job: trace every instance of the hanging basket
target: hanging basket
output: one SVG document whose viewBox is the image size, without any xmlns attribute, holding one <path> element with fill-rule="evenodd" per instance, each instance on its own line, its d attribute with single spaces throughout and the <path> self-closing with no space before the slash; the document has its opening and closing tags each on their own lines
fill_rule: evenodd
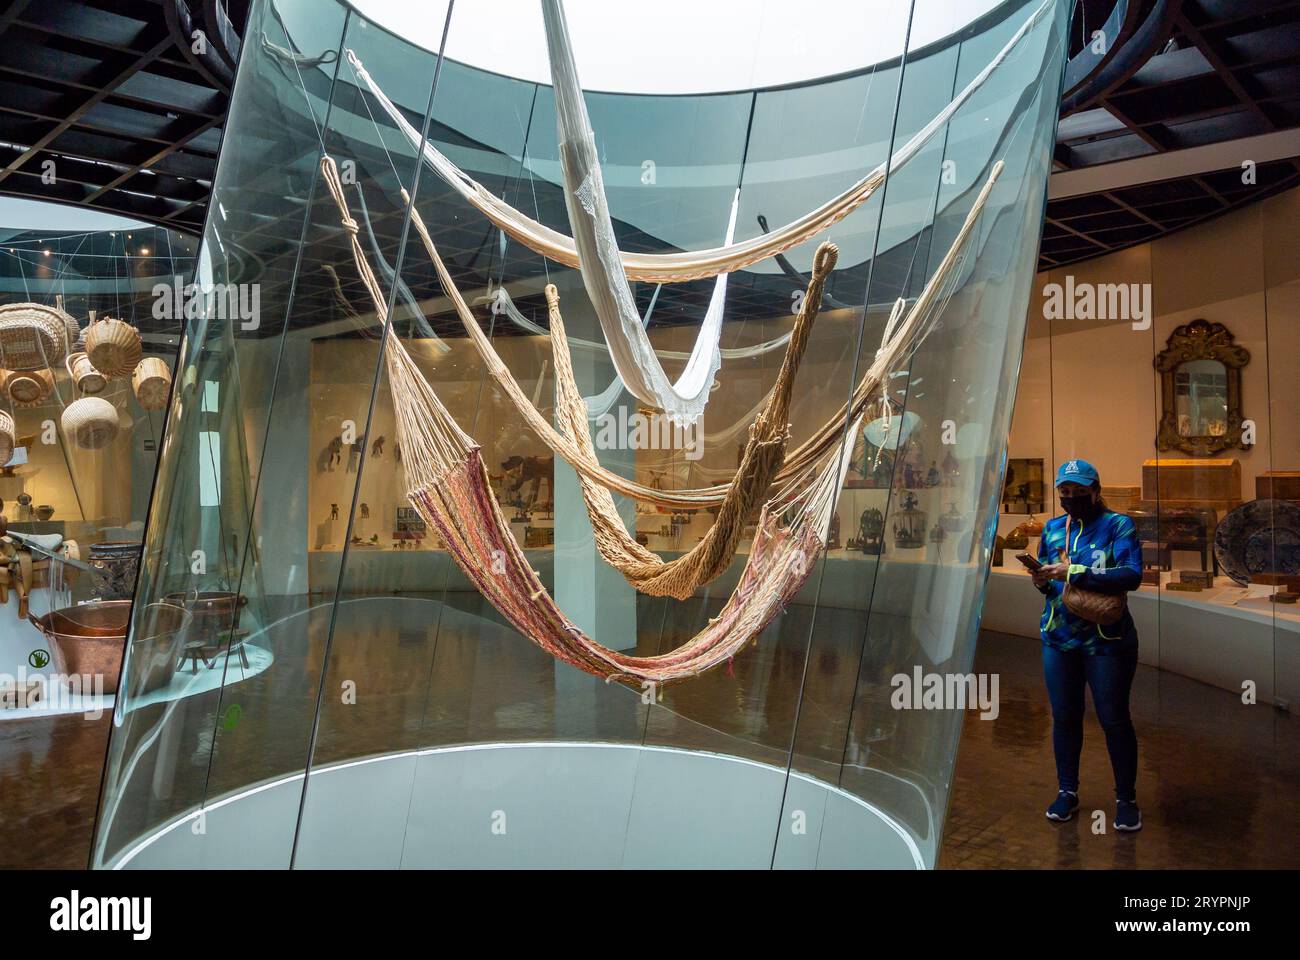
<svg viewBox="0 0 1300 960">
<path fill-rule="evenodd" d="M 110 379 L 129 377 L 140 362 L 142 352 L 141 336 L 136 329 L 123 321 L 111 318 L 94 321 L 88 328 L 86 334 L 86 352 L 93 366 Z"/>
<path fill-rule="evenodd" d="M 101 372 L 96 369 L 84 352 L 74 353 L 66 359 L 65 364 L 71 378 L 81 394 L 89 396 L 101 393 L 107 386 L 107 379 Z"/>
<path fill-rule="evenodd" d="M 16 443 L 15 423 L 11 415 L 4 411 L 0 411 L 0 466 L 4 465 L 12 456 Z"/>
<path fill-rule="evenodd" d="M 132 377 L 133 388 L 137 399 L 143 409 L 150 411 L 158 411 L 164 409 L 167 403 L 171 382 L 171 375 L 166 363 L 158 357 L 145 357 L 137 366 Z"/>
<path fill-rule="evenodd" d="M 54 378 L 48 369 L 27 371 L 3 371 L 3 393 L 7 400 L 18 407 L 34 407 L 44 402 L 52 393 L 54 386 Z"/>
<path fill-rule="evenodd" d="M 84 342 L 81 329 L 75 318 L 70 314 L 66 312 L 62 295 L 56 295 L 56 311 L 62 313 L 65 326 L 64 344 L 66 357 L 79 349 L 84 350 Z M 82 346 L 78 347 L 78 342 L 82 342 Z"/>
<path fill-rule="evenodd" d="M 64 432 L 78 448 L 90 450 L 100 449 L 112 442 L 118 434 L 120 422 L 116 408 L 105 399 L 91 396 L 78 399 L 66 408 L 62 416 L 62 424 Z"/>
<path fill-rule="evenodd" d="M 0 306 L 0 365 L 11 370 L 29 371 L 47 367 L 63 359 L 68 328 L 65 318 L 72 319 L 59 308 L 33 303 L 18 303 Z"/>
</svg>

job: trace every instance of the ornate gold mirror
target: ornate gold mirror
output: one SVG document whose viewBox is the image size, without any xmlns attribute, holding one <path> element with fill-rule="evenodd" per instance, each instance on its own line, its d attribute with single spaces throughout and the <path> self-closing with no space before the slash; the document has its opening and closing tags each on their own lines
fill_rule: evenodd
<svg viewBox="0 0 1300 960">
<path fill-rule="evenodd" d="M 1197 319 L 1188 324 L 1178 326 L 1169 337 L 1165 349 L 1155 357 L 1154 365 L 1161 375 L 1162 411 L 1156 445 L 1159 451 L 1178 450 L 1193 455 L 1208 456 L 1235 446 L 1242 446 L 1243 418 L 1241 407 L 1241 369 L 1251 361 L 1249 351 L 1234 342 L 1233 336 L 1223 324 Z"/>
</svg>

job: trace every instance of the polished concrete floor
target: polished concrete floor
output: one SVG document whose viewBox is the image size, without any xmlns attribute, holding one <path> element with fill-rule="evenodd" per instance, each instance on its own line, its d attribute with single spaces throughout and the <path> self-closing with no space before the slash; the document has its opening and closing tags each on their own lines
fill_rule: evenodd
<svg viewBox="0 0 1300 960">
<path fill-rule="evenodd" d="M 1141 750 L 1139 791 L 1147 826 L 1138 834 L 1094 833 L 1090 815 L 1065 825 L 1049 823 L 1041 812 L 1054 793 L 1050 722 L 1035 641 L 984 633 L 975 669 L 1000 675 L 1001 712 L 995 721 L 965 718 L 939 866 L 945 868 L 1300 867 L 1300 728 L 1295 719 L 1265 706 L 1244 706 L 1234 695 L 1176 676 L 1140 667 L 1132 699 Z M 356 649 L 374 681 L 390 685 L 387 697 L 363 684 L 371 706 L 363 712 L 336 710 L 323 720 L 316 749 L 319 761 L 381 749 L 399 740 L 446 741 L 477 737 L 494 727 L 508 740 L 532 735 L 542 718 L 559 730 L 566 693 L 551 680 L 545 656 L 519 658 L 515 638 L 445 637 L 426 680 L 432 696 L 413 704 L 402 681 L 424 652 L 399 634 L 397 643 L 381 645 L 389 662 L 375 670 L 374 647 Z M 80 867 L 86 864 L 110 718 L 56 717 L 0 723 L 0 867 Z M 239 690 L 243 727 L 212 729 L 218 705 L 194 709 L 181 726 L 178 768 L 169 798 L 158 799 L 159 777 L 145 778 L 140 797 L 127 804 L 158 818 L 164 809 L 232 788 L 255 764 L 261 775 L 291 770 L 304 751 L 316 689 L 299 679 L 320 665 L 320 643 L 310 637 L 297 655 L 280 649 L 276 668 Z M 771 690 L 798 685 L 803 674 L 799 644 L 784 652 L 778 642 L 766 669 L 765 711 L 750 709 L 747 667 L 738 659 L 734 677 L 703 678 L 704 686 L 676 688 L 678 720 L 632 713 L 597 703 L 593 720 L 577 717 L 571 734 L 613 736 L 628 722 L 645 724 L 631 735 L 716 749 L 726 746 L 719 737 L 749 740 L 752 757 L 773 762 L 795 726 L 794 710 Z M 821 716 L 845 696 L 865 696 L 843 658 L 825 650 L 813 653 L 805 683 L 822 689 L 804 695 L 796 742 L 808 740 L 802 766 L 811 770 L 838 754 L 845 732 Z M 1083 758 L 1082 812 L 1111 811 L 1111 781 L 1101 733 L 1090 713 Z M 331 680 L 360 675 L 336 647 L 331 659 Z M 733 691 L 711 725 L 710 709 L 723 689 Z M 727 728 L 735 717 L 761 717 L 753 729 Z M 465 689 L 467 670 L 480 689 Z"/>
</svg>

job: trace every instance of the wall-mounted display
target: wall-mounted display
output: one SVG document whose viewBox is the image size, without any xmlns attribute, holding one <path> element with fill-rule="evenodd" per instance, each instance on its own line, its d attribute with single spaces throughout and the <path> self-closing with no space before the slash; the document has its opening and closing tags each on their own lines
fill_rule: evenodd
<svg viewBox="0 0 1300 960">
<path fill-rule="evenodd" d="M 1237 344 L 1225 324 L 1198 319 L 1180 326 L 1170 334 L 1165 349 L 1154 358 L 1155 368 L 1160 374 L 1162 408 L 1157 444 L 1158 450 L 1179 450 L 1191 455 L 1208 456 L 1243 443 L 1243 419 L 1241 395 L 1242 370 L 1250 361 L 1250 352 Z"/>
</svg>

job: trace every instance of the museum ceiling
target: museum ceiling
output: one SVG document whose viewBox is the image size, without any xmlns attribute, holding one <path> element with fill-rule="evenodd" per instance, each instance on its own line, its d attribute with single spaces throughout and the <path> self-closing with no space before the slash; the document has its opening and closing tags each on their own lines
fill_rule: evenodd
<svg viewBox="0 0 1300 960">
<path fill-rule="evenodd" d="M 1153 239 L 1300 183 L 1300 148 L 1285 152 L 1300 123 L 1300 2 L 1249 0 L 1088 0 L 1077 7 L 1070 31 L 1071 58 L 1055 154 L 1055 173 L 1040 250 L 1040 268 L 1066 265 Z M 204 224 L 248 0 L 10 0 L 0 19 L 0 194 L 81 205 L 196 234 Z M 524 253 L 501 258 L 494 232 L 459 215 L 453 205 L 421 204 L 435 238 L 467 288 L 482 290 L 497 282 L 524 282 L 522 300 L 539 299 L 546 265 Z M 238 254 L 274 295 L 292 280 L 301 217 L 268 217 Z M 732 280 L 728 317 L 760 315 L 788 293 L 789 279 L 780 274 L 743 271 Z M 906 289 L 930 239 L 925 236 L 877 256 L 872 291 Z M 338 314 L 331 277 L 318 269 L 299 276 L 292 322 L 309 323 Z M 659 324 L 695 322 L 710 293 L 708 282 L 665 289 L 654 307 Z M 1245 183 L 1240 162 L 1212 152 L 1245 137 L 1264 146 Z M 557 187 L 535 180 L 537 216 L 562 223 L 564 203 Z M 405 275 L 417 299 L 436 308 L 440 292 L 429 270 L 412 267 Z M 838 270 L 831 294 L 865 289 L 870 261 Z M 395 251 L 403 219 L 391 212 L 375 211 L 374 227 L 381 245 Z M 1192 172 L 1169 179 L 1142 173 L 1152 157 L 1180 160 Z M 348 262 L 341 233 L 321 227 L 322 258 Z M 619 237 L 628 249 L 663 246 L 623 223 Z M 200 29 L 209 42 L 199 54 L 187 40 Z M 1113 37 L 1102 49 L 1088 40 L 1097 29 Z M 358 294 L 354 275 L 340 277 L 349 297 Z M 58 179 L 42 178 L 49 159 L 56 162 Z M 441 127 L 434 136 L 452 140 L 460 134 Z M 254 198 L 261 186 L 255 178 L 243 186 Z M 649 306 L 650 290 L 642 290 L 640 307 Z M 449 313 L 436 324 L 455 329 Z M 1101 171 L 1099 186 L 1082 178 Z"/>
</svg>

